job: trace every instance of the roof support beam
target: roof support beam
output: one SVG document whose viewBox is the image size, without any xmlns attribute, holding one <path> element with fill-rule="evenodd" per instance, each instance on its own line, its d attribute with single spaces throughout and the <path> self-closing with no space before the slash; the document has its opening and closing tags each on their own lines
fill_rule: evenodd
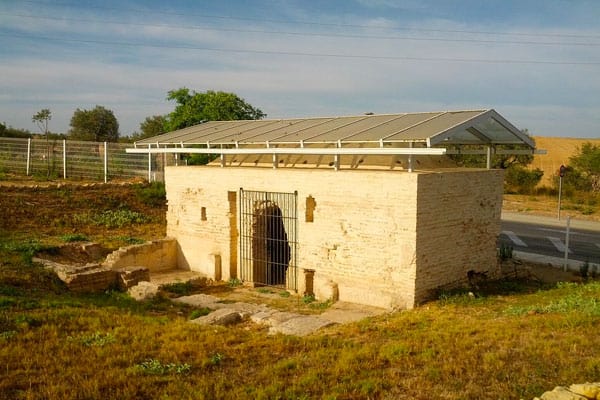
<svg viewBox="0 0 600 400">
<path fill-rule="evenodd" d="M 327 148 L 312 148 L 308 147 L 300 148 L 229 148 L 225 149 L 215 148 L 149 148 L 146 149 L 142 148 L 132 148 L 126 149 L 126 153 L 141 154 L 174 153 L 185 153 L 242 155 L 247 154 L 269 154 L 314 155 L 412 155 L 442 155 L 446 154 L 446 148 L 398 148 L 394 147 L 378 148 L 339 148 L 335 147 Z"/>
</svg>

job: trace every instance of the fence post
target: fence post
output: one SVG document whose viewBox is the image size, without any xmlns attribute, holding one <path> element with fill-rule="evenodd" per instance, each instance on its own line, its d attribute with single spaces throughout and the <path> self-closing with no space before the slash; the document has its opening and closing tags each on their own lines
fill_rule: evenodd
<svg viewBox="0 0 600 400">
<path fill-rule="evenodd" d="M 151 182 L 152 180 L 152 155 L 150 151 L 152 145 L 148 144 L 148 150 L 149 148 L 148 157 L 148 182 Z"/>
<path fill-rule="evenodd" d="M 108 142 L 104 142 L 104 183 L 108 182 Z"/>
<path fill-rule="evenodd" d="M 27 158 L 26 171 L 26 175 L 29 176 L 30 174 L 31 153 L 31 138 L 28 138 L 27 151 Z"/>
<path fill-rule="evenodd" d="M 66 179 L 67 177 L 67 160 L 66 145 L 66 141 L 67 140 L 63 139 L 63 179 Z"/>
<path fill-rule="evenodd" d="M 568 258 L 569 248 L 570 228 L 570 224 L 571 216 L 567 216 L 566 224 L 565 241 L 564 262 L 564 271 L 567 271 L 568 267 Z"/>
</svg>

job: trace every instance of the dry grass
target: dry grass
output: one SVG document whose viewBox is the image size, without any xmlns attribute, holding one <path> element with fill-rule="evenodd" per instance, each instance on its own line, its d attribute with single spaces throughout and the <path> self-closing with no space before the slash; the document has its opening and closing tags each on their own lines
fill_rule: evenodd
<svg viewBox="0 0 600 400">
<path fill-rule="evenodd" d="M 34 222 L 13 226 L 6 223 L 0 227 L 0 399 L 211 399 L 226 398 L 277 399 L 364 399 L 368 398 L 421 399 L 507 399 L 532 398 L 557 385 L 596 380 L 600 374 L 598 323 L 600 314 L 600 283 L 540 286 L 537 282 L 513 280 L 496 283 L 471 296 L 463 291 L 442 294 L 441 299 L 411 311 L 398 312 L 347 325 L 328 328 L 311 337 L 267 336 L 265 328 L 247 322 L 231 327 L 205 327 L 187 322 L 195 309 L 172 303 L 166 296 L 140 304 L 115 291 L 96 295 L 69 294 L 55 276 L 28 261 L 30 253 L 59 241 L 64 234 L 84 234 L 98 240 L 120 236 L 150 238 L 164 235 L 160 223 L 153 220 L 119 228 L 75 225 L 63 214 L 68 202 L 53 204 L 68 196 L 76 212 L 105 209 L 104 194 L 91 189 L 86 203 L 77 199 L 77 193 L 62 196 L 57 189 L 49 189 L 44 196 L 10 192 L 1 196 L 3 205 L 37 201 L 42 209 L 37 227 Z M 130 210 L 151 215 L 154 211 L 137 202 L 131 192 L 123 198 L 109 191 L 112 197 L 127 202 Z M 298 302 L 277 293 L 255 292 L 277 303 Z M 68 221 L 50 226 L 53 221 Z"/>
<path fill-rule="evenodd" d="M 600 283 L 566 284 L 555 288 L 531 292 L 532 287 L 517 281 L 505 282 L 493 288 L 490 295 L 473 297 L 458 292 L 412 311 L 399 312 L 343 326 L 332 327 L 308 338 L 267 336 L 265 329 L 248 322 L 234 327 L 205 327 L 187 323 L 191 310 L 160 298 L 148 303 L 135 303 L 119 292 L 77 297 L 66 292 L 45 272 L 32 265 L 17 273 L 21 278 L 0 284 L 0 362 L 0 392 L 7 398 L 23 399 L 244 398 L 448 398 L 531 398 L 556 385 L 597 379 L 600 367 L 596 349 L 600 344 L 596 331 L 600 314 Z M 2 276 L 11 268 L 3 266 Z"/>
<path fill-rule="evenodd" d="M 567 138 L 548 137 L 534 136 L 537 148 L 547 150 L 547 154 L 543 155 L 535 155 L 531 167 L 540 169 L 544 171 L 544 175 L 541 184 L 547 186 L 551 186 L 551 180 L 556 174 L 561 165 L 569 165 L 569 158 L 577 154 L 579 148 L 588 141 L 596 145 L 600 144 L 600 139 L 590 139 Z"/>
</svg>

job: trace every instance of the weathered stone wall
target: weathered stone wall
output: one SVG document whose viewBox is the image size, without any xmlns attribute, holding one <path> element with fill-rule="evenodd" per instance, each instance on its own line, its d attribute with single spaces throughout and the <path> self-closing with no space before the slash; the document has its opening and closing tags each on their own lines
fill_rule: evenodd
<svg viewBox="0 0 600 400">
<path fill-rule="evenodd" d="M 499 277 L 499 265 L 496 261 L 496 242 L 500 229 L 503 183 L 503 170 L 475 170 L 474 169 L 419 175 L 418 189 L 417 236 L 417 272 L 415 290 L 415 297 L 420 301 L 430 299 L 440 286 L 455 286 L 466 282 L 468 271 L 485 272 L 489 278 Z"/>
<path fill-rule="evenodd" d="M 177 241 L 171 238 L 156 240 L 142 244 L 123 247 L 115 251 L 107 256 L 103 264 L 106 268 L 117 269 L 134 266 L 141 266 L 146 268 L 151 272 L 159 272 L 173 269 L 177 267 Z"/>
<path fill-rule="evenodd" d="M 298 192 L 298 258 L 300 293 L 304 290 L 302 269 L 314 270 L 314 291 L 317 298 L 324 299 L 337 293 L 339 300 L 391 308 L 410 308 L 424 299 L 436 285 L 465 279 L 467 269 L 486 269 L 495 264 L 495 237 L 488 243 L 483 243 L 497 231 L 501 199 L 501 174 L 493 171 L 413 173 L 395 171 L 351 170 L 332 171 L 304 169 L 222 168 L 209 167 L 170 167 L 166 169 L 167 201 L 167 235 L 176 238 L 178 243 L 178 267 L 200 272 L 214 279 L 218 272 L 224 280 L 237 276 L 237 232 L 239 189 L 279 192 Z M 420 268 L 434 268 L 441 260 L 444 266 L 431 273 L 425 273 Z M 473 215 L 472 205 L 485 202 Z M 437 223 L 448 226 L 438 231 Z M 472 249 L 481 250 L 476 255 Z M 417 234 L 417 225 L 422 231 Z M 460 240 L 454 237 L 463 234 Z"/>
</svg>

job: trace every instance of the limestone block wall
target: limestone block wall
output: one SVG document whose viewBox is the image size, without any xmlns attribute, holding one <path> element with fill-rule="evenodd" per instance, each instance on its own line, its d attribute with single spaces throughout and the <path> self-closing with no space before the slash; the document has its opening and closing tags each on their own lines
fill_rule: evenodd
<svg viewBox="0 0 600 400">
<path fill-rule="evenodd" d="M 221 255 L 222 279 L 226 280 L 237 275 L 237 211 L 236 201 L 239 189 L 281 192 L 298 192 L 298 235 L 297 264 L 299 268 L 299 293 L 303 292 L 303 269 L 315 269 L 314 286 L 315 294 L 323 299 L 331 294 L 331 283 L 337 284 L 339 299 L 387 307 L 406 307 L 412 305 L 415 274 L 416 174 L 380 171 L 340 171 L 245 168 L 191 167 L 170 167 L 165 170 L 168 206 L 167 221 L 167 234 L 178 240 L 180 268 L 188 268 L 213 277 L 215 270 L 215 255 Z M 312 211 L 312 222 L 306 222 L 307 201 Z"/>
<path fill-rule="evenodd" d="M 467 282 L 467 271 L 486 272 L 488 277 L 496 277 L 500 275 L 499 265 L 496 261 L 496 242 L 500 229 L 503 183 L 503 170 L 482 170 L 466 169 L 458 171 L 447 171 L 442 173 L 420 174 L 418 185 L 418 204 L 416 238 L 417 242 L 417 269 L 415 289 L 415 297 L 420 301 L 431 298 L 439 287 L 460 285 Z"/>
<path fill-rule="evenodd" d="M 478 244 L 482 254 L 476 254 L 477 261 L 471 262 L 468 254 L 474 247 L 473 241 L 482 239 L 480 232 L 483 228 L 491 238 L 495 226 L 486 224 L 486 218 L 499 218 L 502 185 L 497 172 L 481 171 L 466 174 L 458 172 L 408 172 L 379 170 L 347 170 L 285 169 L 199 166 L 195 167 L 167 167 L 165 172 L 168 205 L 167 220 L 167 235 L 176 239 L 178 246 L 178 267 L 200 272 L 211 278 L 220 276 L 224 280 L 238 276 L 238 203 L 239 189 L 276 192 L 298 192 L 298 238 L 297 257 L 299 292 L 304 292 L 303 269 L 314 270 L 314 291 L 318 299 L 324 300 L 336 292 L 341 300 L 389 308 L 411 308 L 430 295 L 430 288 L 463 279 L 468 269 L 488 264 L 490 254 L 495 258 L 495 238 L 488 244 Z M 470 206 L 480 201 L 488 204 L 475 216 L 470 216 Z M 474 179 L 483 183 L 489 179 L 483 190 L 491 189 L 482 197 Z M 464 230 L 466 234 L 463 239 L 454 242 L 456 234 Z M 435 221 L 449 226 L 437 230 Z M 461 258 L 454 254 L 463 252 Z"/>
<path fill-rule="evenodd" d="M 177 267 L 177 241 L 171 238 L 157 240 L 137 245 L 133 245 L 121 248 L 108 255 L 103 265 L 113 270 L 126 267 L 136 266 L 145 267 L 151 272 L 158 272 L 173 269 Z"/>
</svg>

